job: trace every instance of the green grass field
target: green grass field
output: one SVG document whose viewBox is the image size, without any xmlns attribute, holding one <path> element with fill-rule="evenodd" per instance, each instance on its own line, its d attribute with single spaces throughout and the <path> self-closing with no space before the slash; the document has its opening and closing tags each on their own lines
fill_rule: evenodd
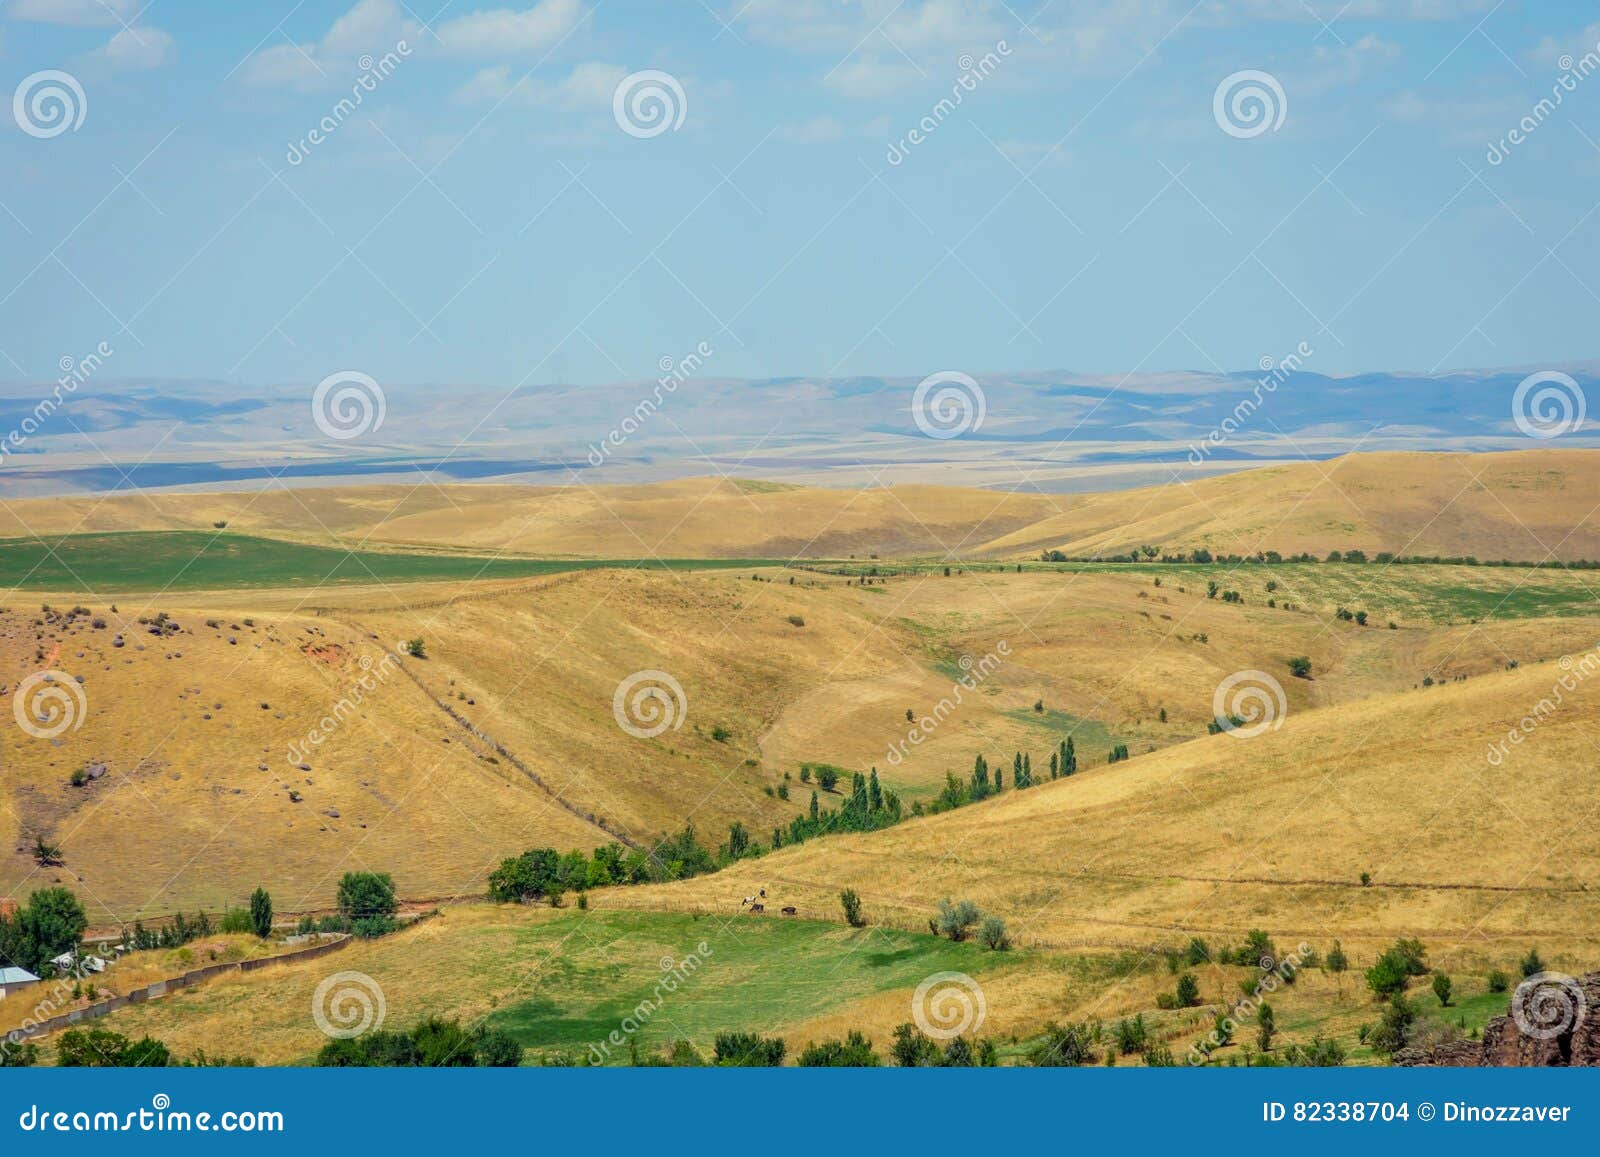
<svg viewBox="0 0 1600 1157">
<path fill-rule="evenodd" d="M 1321 613 L 1341 606 L 1368 611 L 1372 625 L 1381 627 L 1391 618 L 1404 622 L 1424 621 L 1436 624 L 1600 614 L 1600 571 L 1512 566 L 1473 566 L 1442 564 L 1242 564 L 1046 562 L 1000 563 L 992 562 L 850 561 L 808 564 L 829 574 L 886 576 L 940 574 L 949 566 L 951 573 L 1016 574 L 1060 574 L 1065 578 L 1079 574 L 1120 575 L 1203 593 L 1208 582 L 1215 581 L 1222 590 L 1237 590 L 1251 606 L 1265 605 L 1268 599 Z"/>
<path fill-rule="evenodd" d="M 538 961 L 537 995 L 496 1012 L 490 1021 L 535 1051 L 584 1053 L 631 1017 L 643 1023 L 635 1038 L 646 1052 L 675 1039 L 686 1039 L 707 1052 L 716 1032 L 732 1028 L 769 1033 L 841 1004 L 887 990 L 914 987 L 932 973 L 943 971 L 981 972 L 987 964 L 1014 961 L 1020 954 L 986 953 L 973 943 L 956 944 L 927 935 L 880 929 L 854 930 L 832 924 L 781 918 L 719 920 L 715 918 L 603 911 L 525 925 L 517 931 L 517 955 Z M 663 961 L 681 961 L 703 942 L 709 951 L 673 992 L 659 993 Z M 639 1018 L 643 1003 L 660 997 L 660 1009 Z M 807 1041 L 789 1040 L 790 1050 L 797 1054 Z M 627 1063 L 625 1047 L 608 1061 Z"/>
<path fill-rule="evenodd" d="M 1115 735 L 1101 722 L 1076 716 L 1070 713 L 1052 708 L 1041 713 L 1029 708 L 1018 708 L 1003 713 L 1011 720 L 1037 729 L 1049 738 L 1050 748 L 1040 757 L 1044 762 L 1033 770 L 1037 781 L 1042 770 L 1047 777 L 1049 755 L 1061 741 L 1070 736 L 1073 740 L 1075 750 L 1083 766 L 1098 764 L 1115 743 L 1128 741 L 1127 737 Z"/>
<path fill-rule="evenodd" d="M 694 560 L 672 559 L 561 560 L 344 550 L 236 534 L 183 531 L 81 534 L 51 539 L 0 539 L 0 589 L 83 592 L 295 587 L 313 588 L 321 585 L 517 578 L 604 567 L 689 570 L 712 568 L 723 569 L 765 565 L 763 560 Z"/>
<path fill-rule="evenodd" d="M 728 917 L 605 909 L 551 911 L 483 905 L 449 909 L 442 917 L 390 937 L 355 944 L 331 958 L 219 979 L 111 1013 L 99 1025 L 132 1036 L 155 1035 L 186 1056 L 198 1048 L 219 1052 L 223 1040 L 264 1064 L 309 1064 L 327 1040 L 310 1015 L 316 985 L 340 970 L 361 972 L 385 995 L 387 1029 L 407 1029 L 426 1016 L 451 1017 L 506 1029 L 536 1056 L 580 1058 L 634 1017 L 642 1051 L 685 1038 L 709 1057 L 715 1033 L 732 1029 L 784 1036 L 794 1056 L 807 1044 L 792 1027 L 876 994 L 905 992 L 903 1021 L 912 1019 L 911 993 L 928 975 L 953 970 L 983 978 L 1035 962 L 1052 971 L 1083 966 L 1022 951 L 997 953 L 920 934 L 769 915 Z M 666 965 L 680 968 L 677 990 L 658 992 Z M 626 1065 L 626 1045 L 601 1061 Z M 641 1003 L 659 998 L 659 1006 L 641 1015 Z"/>
</svg>

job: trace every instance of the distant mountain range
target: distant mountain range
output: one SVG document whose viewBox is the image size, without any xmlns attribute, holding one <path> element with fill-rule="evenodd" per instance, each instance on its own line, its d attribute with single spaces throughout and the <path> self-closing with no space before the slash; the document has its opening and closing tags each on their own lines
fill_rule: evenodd
<svg viewBox="0 0 1600 1157">
<path fill-rule="evenodd" d="M 383 411 L 348 409 L 344 427 L 313 412 L 314 385 L 239 386 L 215 381 L 87 381 L 41 415 L 50 384 L 0 385 L 0 440 L 10 439 L 0 460 L 0 497 L 177 488 L 254 489 L 274 485 L 418 480 L 618 483 L 720 473 L 812 485 L 858 485 L 875 480 L 1063 492 L 1120 488 L 1279 462 L 1323 459 L 1354 450 L 1488 450 L 1600 446 L 1600 428 L 1582 419 L 1587 396 L 1600 382 L 1600 363 L 1438 374 L 1372 373 L 1341 377 L 1313 373 L 1292 361 L 1255 372 L 1100 375 L 1059 372 L 943 374 L 919 395 L 919 378 L 668 379 L 583 387 L 381 386 Z M 1534 438 L 1518 425 L 1518 410 L 1554 426 L 1561 440 Z M 1544 376 L 1521 392 L 1531 373 Z"/>
</svg>

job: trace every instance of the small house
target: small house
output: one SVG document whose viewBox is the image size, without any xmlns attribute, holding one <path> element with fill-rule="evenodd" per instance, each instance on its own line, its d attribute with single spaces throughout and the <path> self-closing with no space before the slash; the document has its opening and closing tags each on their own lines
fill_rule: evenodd
<svg viewBox="0 0 1600 1157">
<path fill-rule="evenodd" d="M 4 999 L 13 992 L 29 985 L 39 982 L 39 977 L 22 968 L 7 966 L 0 966 L 0 999 Z"/>
</svg>

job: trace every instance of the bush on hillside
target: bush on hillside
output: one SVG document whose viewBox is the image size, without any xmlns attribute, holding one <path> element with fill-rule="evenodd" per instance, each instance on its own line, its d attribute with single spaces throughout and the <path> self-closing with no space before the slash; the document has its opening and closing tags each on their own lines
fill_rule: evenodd
<svg viewBox="0 0 1600 1157">
<path fill-rule="evenodd" d="M 979 922 L 981 914 L 976 904 L 968 899 L 953 903 L 948 897 L 939 902 L 937 914 L 932 922 L 934 933 L 947 936 L 953 941 L 959 942 L 968 938 L 974 925 Z"/>
</svg>

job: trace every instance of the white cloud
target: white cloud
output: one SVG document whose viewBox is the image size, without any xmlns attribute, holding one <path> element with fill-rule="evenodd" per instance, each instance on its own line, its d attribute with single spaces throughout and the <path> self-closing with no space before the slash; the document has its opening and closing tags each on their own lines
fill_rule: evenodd
<svg viewBox="0 0 1600 1157">
<path fill-rule="evenodd" d="M 998 0 L 912 0 L 896 3 L 891 0 L 751 0 L 734 6 L 729 18 L 742 24 L 753 39 L 808 52 L 850 52 L 856 49 L 902 52 L 919 59 L 955 51 L 977 49 L 993 42 L 996 38 L 1019 32 L 1019 23 Z"/>
<path fill-rule="evenodd" d="M 1526 56 L 1530 60 L 1551 69 L 1559 68 L 1561 58 L 1568 55 L 1580 59 L 1589 54 L 1600 50 L 1600 21 L 1589 25 L 1579 32 L 1569 37 L 1561 38 L 1546 35 Z"/>
<path fill-rule="evenodd" d="M 137 26 L 120 30 L 103 46 L 88 54 L 87 60 L 117 71 L 134 71 L 156 69 L 172 61 L 176 51 L 176 44 L 173 38 L 163 30 L 147 26 Z"/>
<path fill-rule="evenodd" d="M 1385 21 L 1395 23 L 1422 23 L 1454 20 L 1487 12 L 1496 7 L 1496 0 L 1211 0 L 1196 15 L 1197 21 L 1210 25 L 1235 25 L 1259 21 L 1337 23 L 1349 20 Z"/>
<path fill-rule="evenodd" d="M 1072 4 L 1046 5 L 1034 14 L 1026 31 L 1014 3 L 991 0 L 730 0 L 726 18 L 739 24 L 751 38 L 806 52 L 858 53 L 863 52 L 902 53 L 924 64 L 956 51 L 977 51 L 1007 37 L 1016 49 L 1046 43 L 1052 63 L 1066 62 L 1110 69 L 1122 67 L 1104 58 L 1134 59 L 1182 27 L 1234 27 L 1260 22 L 1334 23 L 1337 27 L 1354 20 L 1406 23 L 1448 20 L 1487 12 L 1496 0 L 1204 0 L 1197 8 L 1192 0 L 1081 0 Z"/>
<path fill-rule="evenodd" d="M 348 84 L 357 70 L 356 63 L 361 54 L 379 56 L 392 51 L 402 39 L 413 45 L 419 29 L 395 0 L 360 0 L 349 10 L 337 19 L 320 41 L 300 44 L 275 44 L 249 57 L 240 74 L 246 84 L 270 87 L 289 86 L 303 89 Z"/>
<path fill-rule="evenodd" d="M 801 144 L 820 144 L 835 143 L 846 139 L 848 132 L 843 122 L 832 116 L 822 115 L 802 121 L 780 126 L 776 135 L 785 142 Z"/>
<path fill-rule="evenodd" d="M 577 25 L 586 11 L 583 0 L 541 0 L 526 9 L 503 8 L 467 13 L 424 29 L 398 0 L 361 0 L 339 17 L 321 39 L 305 43 L 272 45 L 251 57 L 242 71 L 244 82 L 262 86 L 290 86 L 303 89 L 340 86 L 352 80 L 360 55 L 379 57 L 394 50 L 403 39 L 416 56 L 521 57 L 552 48 Z M 496 69 L 488 69 L 468 83 L 469 89 L 492 85 Z"/>
<path fill-rule="evenodd" d="M 12 0 L 4 9 L 6 17 L 14 20 L 82 27 L 104 27 L 133 22 L 139 10 L 135 0 Z"/>
<path fill-rule="evenodd" d="M 529 106 L 556 107 L 574 110 L 601 108 L 609 109 L 617 86 L 627 73 L 622 67 L 599 62 L 586 62 L 578 65 L 565 77 L 554 83 L 545 82 L 507 65 L 497 65 L 481 70 L 455 91 L 454 100 L 464 104 L 492 104 L 508 100 Z"/>
<path fill-rule="evenodd" d="M 1401 57 L 1401 47 L 1369 33 L 1355 42 L 1335 45 L 1319 44 L 1313 49 L 1311 65 L 1291 81 L 1292 92 L 1309 95 L 1356 84 L 1366 77 L 1373 66 Z"/>
<path fill-rule="evenodd" d="M 1380 111 L 1393 122 L 1434 130 L 1443 145 L 1458 148 L 1477 148 L 1497 139 L 1508 129 L 1516 125 L 1527 109 L 1512 94 L 1436 97 L 1408 89 L 1386 102 Z"/>
<path fill-rule="evenodd" d="M 1048 169 L 1066 167 L 1072 162 L 1074 154 L 1057 141 L 1009 139 L 997 142 L 998 149 L 1018 167 L 1030 173 L 1041 167 Z"/>
<path fill-rule="evenodd" d="M 879 116 L 857 125 L 851 125 L 831 115 L 820 115 L 800 121 L 788 123 L 779 127 L 776 136 L 784 142 L 804 145 L 837 143 L 852 138 L 880 139 L 886 136 L 892 128 L 892 122 L 888 116 Z"/>
<path fill-rule="evenodd" d="M 887 97 L 923 80 L 923 76 L 911 64 L 898 60 L 888 60 L 873 54 L 858 54 L 843 62 L 823 78 L 823 86 L 836 95 L 850 99 L 873 100 Z"/>
<path fill-rule="evenodd" d="M 584 15 L 585 7 L 581 0 L 541 0 L 526 10 L 500 9 L 468 13 L 440 24 L 434 31 L 441 49 L 452 55 L 484 57 L 533 54 L 547 50 L 570 32 Z"/>
</svg>

